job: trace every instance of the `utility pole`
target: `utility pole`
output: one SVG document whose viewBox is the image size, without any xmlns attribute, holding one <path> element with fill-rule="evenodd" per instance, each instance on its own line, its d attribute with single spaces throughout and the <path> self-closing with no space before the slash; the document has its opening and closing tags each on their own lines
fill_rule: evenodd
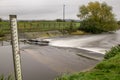
<svg viewBox="0 0 120 80">
<path fill-rule="evenodd" d="M 63 21 L 65 21 L 65 4 L 63 4 Z"/>
<path fill-rule="evenodd" d="M 22 80 L 21 66 L 20 55 L 19 44 L 18 39 L 18 35 L 17 22 L 17 16 L 15 15 L 11 15 L 9 16 L 10 18 L 10 22 L 11 32 L 12 46 L 13 56 L 14 68 L 15 76 L 15 80 Z"/>
</svg>

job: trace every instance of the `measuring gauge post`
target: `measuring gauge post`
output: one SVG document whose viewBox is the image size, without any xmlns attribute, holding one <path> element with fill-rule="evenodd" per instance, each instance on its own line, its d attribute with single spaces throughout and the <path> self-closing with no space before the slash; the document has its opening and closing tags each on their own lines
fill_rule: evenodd
<svg viewBox="0 0 120 80">
<path fill-rule="evenodd" d="M 11 39 L 12 43 L 13 59 L 14 65 L 15 76 L 15 80 L 22 80 L 21 66 L 20 53 L 19 47 L 18 36 L 17 22 L 17 16 L 15 15 L 10 15 L 9 18 L 10 16 L 10 20 L 11 34 L 11 38 L 12 40 Z"/>
</svg>

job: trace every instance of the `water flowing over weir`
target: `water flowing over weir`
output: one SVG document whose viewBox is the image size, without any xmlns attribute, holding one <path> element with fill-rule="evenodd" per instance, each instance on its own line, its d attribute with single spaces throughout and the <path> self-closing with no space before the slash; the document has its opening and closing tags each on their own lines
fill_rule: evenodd
<svg viewBox="0 0 120 80">
<path fill-rule="evenodd" d="M 95 52 L 104 54 L 106 50 L 108 50 L 112 47 L 117 45 L 120 44 L 120 36 L 119 38 L 120 34 L 120 30 L 114 33 L 110 33 L 106 34 L 107 33 L 95 35 L 89 35 L 77 36 L 65 38 L 57 38 L 52 40 L 50 44 L 50 45 L 60 47 L 72 47 L 86 50 Z"/>
<path fill-rule="evenodd" d="M 50 45 L 54 46 L 63 47 L 69 47 L 78 48 L 91 51 L 96 52 L 103 53 L 105 52 L 100 52 L 99 49 L 101 48 L 97 48 L 98 50 L 97 52 L 97 50 L 84 47 L 85 46 L 87 46 L 88 45 L 89 47 L 89 43 L 91 43 L 101 39 L 105 38 L 105 36 L 98 36 L 100 37 L 96 36 L 92 36 L 91 38 L 91 36 L 86 38 L 81 38 L 75 39 L 73 38 L 69 40 L 70 39 L 65 39 L 59 40 L 51 41 Z M 94 40 L 93 41 L 93 39 L 94 39 Z"/>
<path fill-rule="evenodd" d="M 55 80 L 53 79 L 62 73 L 67 72 L 65 73 L 70 73 L 83 71 L 93 67 L 99 62 L 100 62 L 101 58 L 103 58 L 104 55 L 100 53 L 104 53 L 104 50 L 107 50 L 111 48 L 111 47 L 120 43 L 120 31 L 116 31 L 118 32 L 110 34 L 91 35 L 74 36 L 64 37 L 55 38 L 47 39 L 44 40 L 50 40 L 50 42 L 49 46 L 30 45 L 28 44 L 21 44 L 21 52 L 20 50 L 21 56 L 21 62 L 22 66 L 23 78 L 25 80 Z M 6 75 L 13 73 L 13 67 L 11 46 L 0 46 L 0 74 L 4 74 L 3 73 Z"/>
</svg>

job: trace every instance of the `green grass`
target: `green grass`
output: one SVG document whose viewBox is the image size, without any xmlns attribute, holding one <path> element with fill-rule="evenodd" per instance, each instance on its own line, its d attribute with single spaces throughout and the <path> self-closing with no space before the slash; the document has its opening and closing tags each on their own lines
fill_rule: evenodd
<svg viewBox="0 0 120 80">
<path fill-rule="evenodd" d="M 95 68 L 91 70 L 86 72 L 82 72 L 74 74 L 64 74 L 63 76 L 59 77 L 56 79 L 54 80 L 120 80 L 120 46 L 117 46 L 113 48 L 108 52 L 107 53 L 105 56 L 107 56 L 109 53 L 109 55 L 113 55 L 114 53 L 114 56 L 110 56 L 109 58 L 106 58 L 101 62 L 97 65 L 96 66 Z"/>
<path fill-rule="evenodd" d="M 115 46 L 117 47 L 112 47 L 110 51 L 106 52 L 106 55 L 103 57 L 106 59 L 108 59 L 115 56 L 116 54 L 120 54 L 120 46 Z"/>
<path fill-rule="evenodd" d="M 70 30 L 71 29 L 71 25 L 73 30 L 77 30 L 79 28 L 80 24 L 81 23 L 75 22 L 70 23 L 72 22 L 63 22 L 49 21 L 50 22 L 46 21 L 19 21 L 18 24 L 18 28 L 20 32 L 36 32 L 45 31 L 58 30 L 62 31 L 63 30 Z M 2 21 L 4 22 L 0 22 L 0 33 L 5 33 L 3 34 L 10 33 L 10 23 L 6 21 Z"/>
</svg>

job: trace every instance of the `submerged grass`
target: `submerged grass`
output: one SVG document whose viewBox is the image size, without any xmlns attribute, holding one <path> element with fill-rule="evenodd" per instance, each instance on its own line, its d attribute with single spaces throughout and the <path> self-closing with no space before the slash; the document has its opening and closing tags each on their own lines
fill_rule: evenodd
<svg viewBox="0 0 120 80">
<path fill-rule="evenodd" d="M 6 77 L 3 75 L 1 75 L 0 78 L 0 80 L 14 80 L 13 76 L 11 75 L 10 75 Z"/>
<path fill-rule="evenodd" d="M 75 74 L 64 74 L 63 76 L 59 77 L 56 79 L 54 80 L 120 80 L 120 46 L 115 46 L 117 47 L 114 47 L 109 51 L 106 53 L 105 58 L 104 60 L 97 65 L 96 66 L 95 68 L 91 70 L 86 72 L 82 72 Z"/>
</svg>

